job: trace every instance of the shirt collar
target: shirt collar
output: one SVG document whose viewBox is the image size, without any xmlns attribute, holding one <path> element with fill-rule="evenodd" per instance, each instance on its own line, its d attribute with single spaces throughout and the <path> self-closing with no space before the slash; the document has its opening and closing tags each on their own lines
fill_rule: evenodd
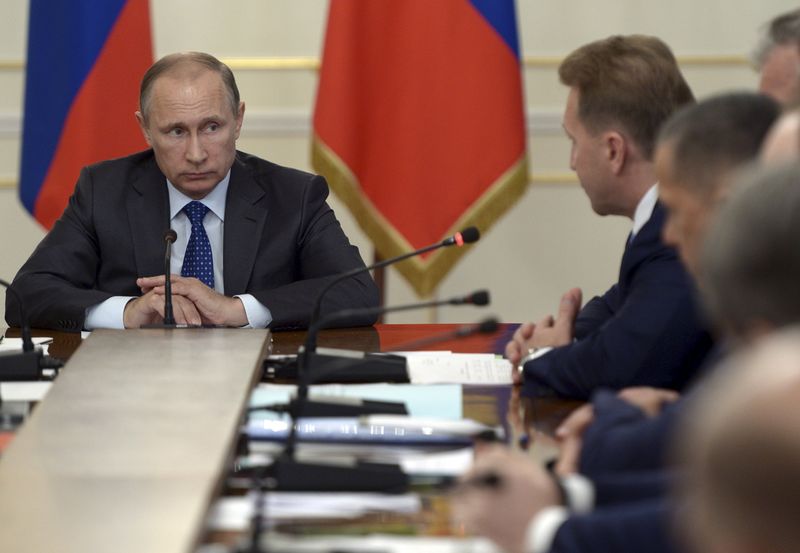
<svg viewBox="0 0 800 553">
<path fill-rule="evenodd" d="M 208 207 L 220 220 L 224 221 L 224 217 L 226 201 L 227 191 L 229 184 L 231 171 L 229 170 L 225 177 L 218 183 L 210 193 L 199 201 Z M 170 219 L 173 219 L 183 208 L 187 204 L 193 200 L 180 191 L 167 179 L 170 207 Z"/>
<path fill-rule="evenodd" d="M 635 211 L 633 221 L 632 235 L 635 236 L 649 220 L 651 216 L 658 199 L 658 184 L 656 183 L 643 195 L 638 204 Z"/>
</svg>

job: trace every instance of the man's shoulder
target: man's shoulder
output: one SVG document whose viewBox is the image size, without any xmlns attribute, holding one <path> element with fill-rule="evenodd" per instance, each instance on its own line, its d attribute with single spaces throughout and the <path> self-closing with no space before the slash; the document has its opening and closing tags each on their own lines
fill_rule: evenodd
<svg viewBox="0 0 800 553">
<path fill-rule="evenodd" d="M 85 169 L 89 174 L 99 176 L 127 174 L 132 174 L 142 170 L 150 169 L 157 167 L 152 149 L 146 150 L 122 157 L 105 160 L 89 165 Z"/>
<path fill-rule="evenodd" d="M 248 174 L 257 181 L 262 184 L 279 185 L 299 185 L 306 184 L 313 180 L 317 175 L 297 169 L 280 165 L 254 155 L 243 152 L 237 150 L 234 165 Z"/>
</svg>

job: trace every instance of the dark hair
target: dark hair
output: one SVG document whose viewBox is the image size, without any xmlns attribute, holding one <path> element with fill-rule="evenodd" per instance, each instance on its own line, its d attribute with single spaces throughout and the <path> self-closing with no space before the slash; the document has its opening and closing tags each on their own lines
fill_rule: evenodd
<svg viewBox="0 0 800 553">
<path fill-rule="evenodd" d="M 795 43 L 800 48 L 800 9 L 796 9 L 775 17 L 770 21 L 762 38 L 753 56 L 756 67 L 760 70 L 768 54 L 777 46 Z"/>
<path fill-rule="evenodd" d="M 677 183 L 690 185 L 693 191 L 703 193 L 714 193 L 722 176 L 756 157 L 769 130 L 780 115 L 780 105 L 767 96 L 748 92 L 738 92 L 718 95 L 694 105 L 685 106 L 668 119 L 660 131 L 658 138 L 659 145 L 668 144 L 672 149 L 672 170 Z"/>
<path fill-rule="evenodd" d="M 716 325 L 744 334 L 755 320 L 765 322 L 775 327 L 781 327 L 800 322 L 800 295 L 797 290 L 800 279 L 800 248 L 797 243 L 800 232 L 800 164 L 794 163 L 766 169 L 760 168 L 746 173 L 736 185 L 730 198 L 720 209 L 711 226 L 704 245 L 700 269 L 700 282 L 705 304 Z"/>
<path fill-rule="evenodd" d="M 192 65 L 218 73 L 221 77 L 226 90 L 233 113 L 237 114 L 239 110 L 240 96 L 233 73 L 229 67 L 210 54 L 199 52 L 184 52 L 167 55 L 161 58 L 150 67 L 143 77 L 140 87 L 140 111 L 146 120 L 153 84 L 161 76 L 171 72 L 180 67 L 184 68 Z"/>
<path fill-rule="evenodd" d="M 694 100 L 693 94 L 680 72 L 676 60 L 668 46 L 658 38 L 640 35 L 614 36 L 584 45 L 570 54 L 559 67 L 559 78 L 564 85 L 577 88 L 580 92 L 578 114 L 583 125 L 593 133 L 613 125 L 619 125 L 639 147 L 643 156 L 648 159 L 652 159 L 656 134 L 661 125 L 677 108 Z"/>
</svg>

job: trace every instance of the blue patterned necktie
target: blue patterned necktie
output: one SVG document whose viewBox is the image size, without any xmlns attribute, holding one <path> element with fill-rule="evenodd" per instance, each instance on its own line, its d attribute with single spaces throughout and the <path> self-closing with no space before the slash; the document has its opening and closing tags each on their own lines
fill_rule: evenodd
<svg viewBox="0 0 800 553">
<path fill-rule="evenodd" d="M 191 233 L 185 253 L 181 273 L 182 277 L 194 277 L 204 283 L 211 288 L 214 288 L 214 270 L 211 246 L 203 224 L 203 219 L 209 210 L 207 206 L 197 201 L 191 201 L 182 208 L 187 215 L 191 223 Z"/>
</svg>

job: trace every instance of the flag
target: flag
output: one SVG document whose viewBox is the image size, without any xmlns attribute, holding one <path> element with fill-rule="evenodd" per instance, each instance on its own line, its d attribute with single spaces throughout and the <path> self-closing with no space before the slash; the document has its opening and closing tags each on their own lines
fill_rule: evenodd
<svg viewBox="0 0 800 553">
<path fill-rule="evenodd" d="M 401 1 L 331 0 L 314 117 L 312 160 L 315 169 L 325 176 L 384 258 L 394 256 L 431 244 L 471 224 L 485 232 L 523 194 L 528 184 L 520 61 L 513 0 L 405 0 Z M 429 295 L 465 251 L 459 248 L 443 248 L 425 257 L 417 257 L 398 265 L 398 269 L 420 296 Z"/>
<path fill-rule="evenodd" d="M 82 166 L 102 160 L 125 155 L 145 148 L 146 144 L 134 116 L 138 103 L 138 91 L 141 78 L 153 60 L 148 0 L 30 0 L 20 182 L 20 198 L 24 207 L 48 230 L 64 210 Z"/>
</svg>

